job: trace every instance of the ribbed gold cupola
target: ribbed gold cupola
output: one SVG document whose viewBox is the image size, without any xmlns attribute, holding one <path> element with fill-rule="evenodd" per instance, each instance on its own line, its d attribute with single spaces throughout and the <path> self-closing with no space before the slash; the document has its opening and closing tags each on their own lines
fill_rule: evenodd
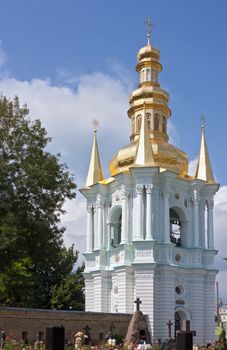
<svg viewBox="0 0 227 350">
<path fill-rule="evenodd" d="M 110 163 L 110 171 L 113 176 L 119 173 L 128 171 L 130 166 L 134 164 L 138 140 L 140 132 L 142 117 L 145 109 L 148 132 L 154 157 L 155 165 L 175 172 L 181 175 L 187 175 L 188 162 L 187 155 L 182 151 L 168 143 L 169 138 L 167 129 L 168 119 L 172 113 L 169 107 L 169 96 L 167 92 L 160 87 L 159 80 L 159 74 L 162 70 L 162 66 L 160 62 L 160 52 L 157 48 L 150 46 L 150 33 L 148 33 L 148 42 L 146 46 L 141 48 L 137 55 L 138 62 L 136 66 L 136 70 L 139 75 L 139 81 L 138 88 L 132 92 L 129 98 L 130 107 L 128 111 L 128 116 L 131 122 L 131 132 L 130 139 L 131 143 L 127 146 L 119 150 L 117 154 L 112 159 Z"/>
</svg>

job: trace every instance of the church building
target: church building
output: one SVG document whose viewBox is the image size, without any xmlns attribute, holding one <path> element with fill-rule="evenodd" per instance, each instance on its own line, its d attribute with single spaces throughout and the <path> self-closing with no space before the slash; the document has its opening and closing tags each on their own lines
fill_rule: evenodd
<svg viewBox="0 0 227 350">
<path fill-rule="evenodd" d="M 130 143 L 118 151 L 110 161 L 110 178 L 103 177 L 95 131 L 91 157 L 86 184 L 81 190 L 87 201 L 87 243 L 85 255 L 86 265 L 84 274 L 85 282 L 86 311 L 114 313 L 133 313 L 136 307 L 134 299 L 141 298 L 140 310 L 148 316 L 151 341 L 164 340 L 168 337 L 168 325 L 169 319 L 173 323 L 172 334 L 181 328 L 183 320 L 190 320 L 190 328 L 196 331 L 195 343 L 199 344 L 214 340 L 214 320 L 215 302 L 214 289 L 216 273 L 214 258 L 217 252 L 214 247 L 213 218 L 213 198 L 219 186 L 214 178 L 208 153 L 203 124 L 197 169 L 194 176 L 188 175 L 188 158 L 185 153 L 168 142 L 168 120 L 171 115 L 168 93 L 159 86 L 159 74 L 162 70 L 159 50 L 150 44 L 150 33 L 148 33 L 148 43 L 138 51 L 136 70 L 139 76 L 138 88 L 130 94 L 128 116 L 131 125 Z"/>
</svg>

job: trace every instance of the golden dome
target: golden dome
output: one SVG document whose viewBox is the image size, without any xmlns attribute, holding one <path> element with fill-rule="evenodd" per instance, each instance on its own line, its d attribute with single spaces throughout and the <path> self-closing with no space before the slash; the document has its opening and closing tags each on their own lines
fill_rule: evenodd
<svg viewBox="0 0 227 350">
<path fill-rule="evenodd" d="M 151 46 L 148 41 L 148 45 L 140 49 L 137 56 L 138 62 L 136 69 L 140 76 L 140 80 L 137 89 L 133 91 L 129 98 L 130 107 L 128 111 L 128 116 L 131 121 L 132 129 L 130 139 L 130 144 L 120 149 L 110 162 L 110 171 L 112 176 L 124 172 L 128 172 L 130 167 L 134 165 L 137 147 L 140 131 L 141 122 L 143 113 L 146 115 L 149 137 L 151 143 L 155 164 L 154 166 L 158 166 L 175 172 L 180 175 L 187 175 L 188 161 L 187 155 L 183 151 L 168 143 L 167 122 L 171 114 L 168 104 L 169 102 L 169 96 L 167 92 L 160 88 L 158 80 L 158 74 L 162 71 L 162 66 L 159 61 L 160 57 L 159 50 Z"/>
</svg>

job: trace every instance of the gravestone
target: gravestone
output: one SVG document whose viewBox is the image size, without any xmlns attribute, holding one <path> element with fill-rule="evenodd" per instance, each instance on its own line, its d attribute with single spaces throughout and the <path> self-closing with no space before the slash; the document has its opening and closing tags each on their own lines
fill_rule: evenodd
<svg viewBox="0 0 227 350">
<path fill-rule="evenodd" d="M 47 327 L 46 330 L 46 350 L 64 350 L 65 344 L 65 329 L 63 326 L 59 327 L 54 326 L 52 327 Z"/>
<path fill-rule="evenodd" d="M 88 323 L 84 328 L 84 333 L 86 337 L 84 341 L 84 345 L 90 345 L 91 343 L 91 337 L 90 333 L 91 327 L 89 327 Z"/>
<path fill-rule="evenodd" d="M 177 331 L 176 345 L 176 349 L 179 350 L 192 350 L 193 348 L 193 336 L 196 336 L 196 332 L 190 330 L 190 321 L 188 320 L 183 320 L 182 323 L 182 331 Z"/>
</svg>

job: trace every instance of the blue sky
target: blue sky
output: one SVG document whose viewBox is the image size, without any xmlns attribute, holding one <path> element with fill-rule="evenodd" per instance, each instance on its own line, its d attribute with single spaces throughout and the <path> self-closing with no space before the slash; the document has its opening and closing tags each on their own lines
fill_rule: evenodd
<svg viewBox="0 0 227 350">
<path fill-rule="evenodd" d="M 226 133 L 227 129 L 226 87 L 227 73 L 227 2 L 223 0 L 212 1 L 202 0 L 92 0 L 88 1 L 64 0 L 8 0 L 1 2 L 0 29 L 0 90 L 9 97 L 18 94 L 22 102 L 27 102 L 31 111 L 31 117 L 41 119 L 53 141 L 52 148 L 54 152 L 61 151 L 63 159 L 75 174 L 79 187 L 84 184 L 89 160 L 92 137 L 92 119 L 96 117 L 100 122 L 98 134 L 99 148 L 105 176 L 109 176 L 108 171 L 108 163 L 117 149 L 128 143 L 130 126 L 127 117 L 128 95 L 136 86 L 138 79 L 135 68 L 137 50 L 146 44 L 146 27 L 144 22 L 149 14 L 155 26 L 151 36 L 151 43 L 160 49 L 163 71 L 160 76 L 160 85 L 169 92 L 172 112 L 170 132 L 171 141 L 187 153 L 191 161 L 195 160 L 198 154 L 200 142 L 200 115 L 204 113 L 206 120 L 206 134 L 210 157 L 215 176 L 222 186 L 216 200 L 215 213 L 216 243 L 220 253 L 216 263 L 221 271 L 219 275 L 222 296 L 227 303 L 227 289 L 224 282 L 227 265 L 222 259 L 227 253 L 222 241 L 226 238 L 225 228 L 227 224 L 227 159 L 226 155 L 227 143 Z M 85 224 L 85 203 L 78 193 L 77 200 L 72 204 L 67 203 L 68 213 L 64 221 L 67 225 L 66 243 L 76 242 L 81 252 L 84 248 Z"/>
</svg>

